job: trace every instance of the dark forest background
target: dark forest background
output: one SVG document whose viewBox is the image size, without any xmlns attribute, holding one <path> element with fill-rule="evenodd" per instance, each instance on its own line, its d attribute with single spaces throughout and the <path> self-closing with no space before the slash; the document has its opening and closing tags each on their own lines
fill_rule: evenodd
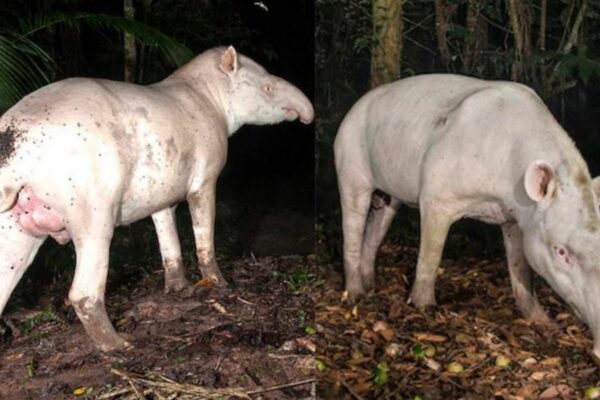
<svg viewBox="0 0 600 400">
<path fill-rule="evenodd" d="M 356 0 L 317 0 L 315 29 L 316 45 L 316 136 L 317 254 L 321 262 L 340 260 L 341 240 L 339 203 L 332 156 L 332 143 L 341 120 L 353 103 L 371 88 L 383 83 L 418 74 L 438 72 L 458 73 L 482 78 L 519 81 L 533 87 L 574 140 L 587 161 L 593 176 L 600 174 L 600 1 L 596 0 Z M 453 226 L 444 255 L 452 257 L 460 255 L 495 256 L 503 253 L 499 228 L 472 221 L 461 221 Z M 417 211 L 402 207 L 390 231 L 395 240 L 403 240 L 418 246 L 419 220 Z"/>
<path fill-rule="evenodd" d="M 313 37 L 314 5 L 313 0 L 299 0 L 292 3 L 270 0 L 118 0 L 96 1 L 74 0 L 3 0 L 0 4 L 0 112 L 4 111 L 26 94 L 47 83 L 73 76 L 93 77 L 147 84 L 161 80 L 194 56 L 211 47 L 232 44 L 240 52 L 252 58 L 273 73 L 295 84 L 311 99 L 314 91 Z M 244 127 L 231 138 L 227 164 L 219 180 L 217 202 L 216 250 L 222 268 L 227 268 L 228 259 L 253 254 L 257 256 L 295 254 L 311 254 L 314 250 L 314 127 L 287 122 L 275 126 Z M 142 274 L 158 272 L 161 264 L 156 237 L 150 220 L 146 219 L 129 227 L 116 229 L 111 251 L 111 277 L 109 285 L 134 284 Z M 74 268 L 74 252 L 71 244 L 61 247 L 48 239 L 12 298 L 33 303 L 46 291 L 37 290 L 51 282 L 65 288 L 66 295 Z M 195 254 L 192 231 L 186 204 L 178 206 L 178 221 L 185 261 L 189 271 L 195 271 Z"/>
</svg>

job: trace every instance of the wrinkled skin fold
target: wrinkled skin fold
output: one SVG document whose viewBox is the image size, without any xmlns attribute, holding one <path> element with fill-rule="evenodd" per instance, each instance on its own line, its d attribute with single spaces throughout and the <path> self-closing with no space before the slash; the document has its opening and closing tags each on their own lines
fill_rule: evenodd
<svg viewBox="0 0 600 400">
<path fill-rule="evenodd" d="M 73 78 L 51 84 L 27 96 L 0 118 L 0 312 L 2 312 L 12 291 L 45 239 L 50 236 L 60 243 L 74 241 L 77 263 L 69 299 L 87 332 L 101 351 L 121 349 L 131 346 L 117 334 L 108 317 L 104 302 L 110 244 L 115 226 L 128 224 L 151 215 L 156 228 L 165 272 L 165 291 L 180 291 L 191 285 L 185 277 L 174 215 L 176 204 L 187 199 L 190 208 L 199 266 L 202 275 L 220 285 L 226 285 L 215 258 L 214 243 L 215 193 L 217 178 L 226 161 L 228 137 L 245 124 L 273 124 L 297 119 L 306 124 L 312 123 L 314 115 L 312 104 L 299 89 L 281 78 L 271 75 L 258 64 L 229 47 L 209 49 L 159 83 L 143 86 L 97 79 Z"/>
</svg>

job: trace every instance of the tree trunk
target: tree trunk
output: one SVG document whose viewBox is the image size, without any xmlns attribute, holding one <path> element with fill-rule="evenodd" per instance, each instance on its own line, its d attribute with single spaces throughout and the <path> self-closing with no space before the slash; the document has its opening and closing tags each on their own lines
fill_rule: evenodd
<svg viewBox="0 0 600 400">
<path fill-rule="evenodd" d="M 447 2 L 443 0 L 434 0 L 435 14 L 435 23 L 438 48 L 442 61 L 447 70 L 449 69 L 452 62 L 452 57 L 446 37 L 449 26 L 449 22 L 456 9 L 456 4 Z"/>
<path fill-rule="evenodd" d="M 144 83 L 145 75 L 145 69 L 147 62 L 147 47 L 142 45 L 139 50 L 138 63 L 137 83 Z M 142 0 L 141 3 L 142 19 L 144 23 L 148 23 L 148 18 L 150 14 L 152 5 L 152 0 Z"/>
<path fill-rule="evenodd" d="M 135 82 L 136 68 L 136 45 L 134 36 L 128 33 L 124 33 L 124 80 L 127 82 Z M 135 10 L 133 0 L 124 0 L 124 17 L 130 19 L 135 19 Z"/>
<path fill-rule="evenodd" d="M 517 81 L 528 80 L 530 71 L 529 71 L 531 55 L 531 35 L 530 33 L 531 19 L 529 8 L 525 0 L 507 0 L 507 6 L 513 33 L 515 50 L 514 53 L 514 61 L 511 70 L 511 79 Z"/>
<path fill-rule="evenodd" d="M 540 0 L 540 23 L 538 43 L 540 52 L 545 52 L 546 48 L 546 37 L 547 15 L 547 0 Z M 541 90 L 542 96 L 546 96 L 550 92 L 550 88 L 545 60 L 540 63 L 540 72 L 539 70 L 540 78 Z"/>
<path fill-rule="evenodd" d="M 467 36 L 463 52 L 463 59 L 462 72 L 467 73 L 471 71 L 474 65 L 477 53 L 480 49 L 480 20 L 479 16 L 481 7 L 482 0 L 468 0 L 467 17 L 466 15 L 465 27 L 467 31 Z"/>
<path fill-rule="evenodd" d="M 371 59 L 370 88 L 373 88 L 382 84 L 398 79 L 400 75 L 401 59 L 403 43 L 402 33 L 403 29 L 402 9 L 404 0 L 372 0 L 372 15 L 375 43 L 372 50 Z"/>
<path fill-rule="evenodd" d="M 572 47 L 577 45 L 579 41 L 579 32 L 587 10 L 587 0 L 582 0 L 582 2 L 572 28 L 570 32 L 569 37 L 563 48 L 561 52 L 564 54 L 568 54 L 571 51 Z"/>
</svg>

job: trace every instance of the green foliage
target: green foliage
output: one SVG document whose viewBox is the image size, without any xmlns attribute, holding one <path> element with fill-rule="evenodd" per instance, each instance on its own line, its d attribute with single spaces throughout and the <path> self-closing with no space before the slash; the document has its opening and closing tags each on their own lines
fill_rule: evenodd
<svg viewBox="0 0 600 400">
<path fill-rule="evenodd" d="M 94 29 L 111 31 L 131 34 L 143 45 L 158 49 L 174 64 L 179 66 L 190 60 L 194 55 L 187 47 L 157 30 L 141 22 L 111 15 L 76 12 L 67 13 L 59 12 L 40 12 L 29 18 L 22 17 L 17 19 L 13 27 L 0 30 L 0 109 L 6 109 L 28 93 L 52 81 L 56 72 L 56 62 L 49 53 L 36 43 L 39 33 L 51 29 L 57 25 L 75 27 L 84 24 Z"/>
<path fill-rule="evenodd" d="M 292 273 L 288 273 L 276 271 L 272 272 L 274 277 L 282 279 L 286 284 L 290 292 L 295 295 L 307 289 L 313 289 L 315 283 L 317 279 L 317 275 L 310 271 L 306 270 L 304 271 L 296 271 Z"/>
<path fill-rule="evenodd" d="M 562 83 L 574 80 L 580 79 L 584 84 L 588 84 L 591 78 L 596 77 L 600 77 L 600 59 L 591 57 L 588 53 L 588 47 L 584 45 L 577 48 L 576 52 L 557 56 L 557 60 L 555 66 L 552 77 L 553 80 Z"/>
<path fill-rule="evenodd" d="M 37 328 L 42 325 L 48 322 L 52 322 L 57 323 L 61 325 L 66 325 L 65 320 L 52 309 L 46 309 L 45 311 L 38 313 L 27 319 L 22 322 L 18 327 L 21 335 L 28 335 Z"/>
</svg>

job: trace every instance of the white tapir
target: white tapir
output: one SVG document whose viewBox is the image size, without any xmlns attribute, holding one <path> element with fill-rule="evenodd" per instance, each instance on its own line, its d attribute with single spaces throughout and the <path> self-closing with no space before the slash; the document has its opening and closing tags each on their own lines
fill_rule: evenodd
<svg viewBox="0 0 600 400">
<path fill-rule="evenodd" d="M 97 79 L 67 79 L 47 86 L 27 96 L 3 115 L 0 122 L 0 308 L 1 313 L 11 293 L 45 239 L 50 235 L 62 244 L 73 239 L 77 258 L 75 275 L 69 294 L 69 299 L 87 332 L 102 351 L 130 346 L 115 331 L 107 316 L 104 300 L 110 244 L 115 226 L 128 224 L 151 215 L 157 231 L 165 272 L 165 290 L 179 290 L 188 285 L 184 272 L 174 217 L 175 204 L 187 199 L 191 213 L 199 266 L 203 276 L 211 278 L 218 284 L 226 284 L 216 263 L 213 238 L 215 211 L 215 189 L 217 178 L 226 161 L 228 137 L 244 124 L 270 124 L 297 119 L 306 124 L 312 123 L 314 112 L 311 102 L 294 86 L 280 78 L 269 74 L 258 64 L 230 48 L 209 49 L 159 83 L 143 86 Z"/>
<path fill-rule="evenodd" d="M 437 271 L 449 227 L 460 218 L 473 218 L 501 226 L 513 290 L 517 305 L 525 317 L 542 323 L 549 322 L 532 289 L 530 266 L 541 275 L 590 327 L 595 340 L 594 353 L 600 356 L 600 217 L 587 165 L 571 140 L 532 89 L 513 82 L 488 81 L 454 75 L 433 74 L 408 78 L 376 88 L 361 98 L 348 113 L 339 128 L 334 147 L 343 218 L 345 277 L 349 298 L 355 299 L 374 286 L 374 263 L 377 250 L 400 204 L 420 208 L 421 234 L 416 276 L 409 298 L 419 309 L 435 304 L 434 289 Z"/>
</svg>

